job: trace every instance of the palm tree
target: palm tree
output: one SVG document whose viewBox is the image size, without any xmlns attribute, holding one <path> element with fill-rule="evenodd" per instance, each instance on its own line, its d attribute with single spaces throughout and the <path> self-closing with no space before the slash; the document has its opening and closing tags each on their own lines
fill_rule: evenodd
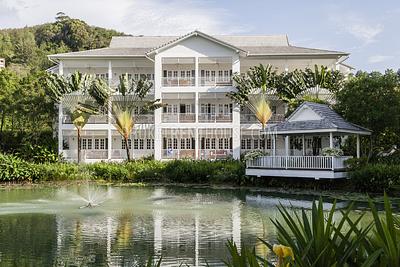
<svg viewBox="0 0 400 267">
<path fill-rule="evenodd" d="M 119 78 L 120 82 L 117 88 L 117 94 L 115 97 L 116 103 L 113 104 L 111 111 L 112 118 L 114 122 L 115 127 L 122 137 L 125 143 L 125 147 L 128 161 L 131 160 L 128 142 L 134 128 L 135 123 L 140 115 L 157 109 L 162 106 L 158 99 L 154 100 L 149 100 L 145 98 L 149 93 L 153 85 L 151 82 L 146 79 L 133 80 L 129 80 L 127 75 L 121 75 Z"/>
<path fill-rule="evenodd" d="M 227 94 L 231 99 L 242 107 L 247 107 L 256 117 L 262 126 L 262 130 L 264 131 L 266 126 L 272 115 L 272 111 L 270 105 L 269 94 L 275 90 L 278 80 L 278 76 L 275 71 L 272 71 L 272 66 L 270 65 L 265 66 L 261 64 L 259 66 L 255 66 L 250 68 L 246 75 L 235 74 L 233 77 L 237 90 Z"/>
<path fill-rule="evenodd" d="M 83 74 L 78 71 L 67 77 L 62 76 L 52 73 L 45 76 L 45 86 L 51 98 L 66 109 L 71 121 L 77 130 L 77 160 L 80 164 L 81 156 L 81 133 L 82 129 L 86 124 L 90 116 L 91 115 L 99 113 L 99 108 L 106 105 L 110 95 L 110 91 L 106 82 L 101 79 L 95 79 L 92 75 Z"/>
</svg>

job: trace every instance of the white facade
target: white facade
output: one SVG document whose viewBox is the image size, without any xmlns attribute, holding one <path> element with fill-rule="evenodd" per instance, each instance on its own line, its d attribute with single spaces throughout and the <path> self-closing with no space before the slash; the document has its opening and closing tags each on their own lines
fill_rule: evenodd
<svg viewBox="0 0 400 267">
<path fill-rule="evenodd" d="M 234 89 L 231 78 L 234 73 L 245 73 L 250 67 L 261 64 L 271 64 L 278 72 L 311 67 L 318 65 L 324 65 L 330 68 L 343 70 L 342 60 L 347 57 L 347 53 L 295 47 L 290 45 L 286 36 L 212 36 L 196 31 L 181 37 L 115 37 L 108 48 L 54 55 L 48 57 L 58 65 L 57 72 L 62 75 L 68 75 L 77 70 L 107 79 L 112 87 L 117 85 L 119 76 L 125 74 L 135 79 L 144 76 L 153 81 L 154 89 L 150 97 L 161 100 L 166 106 L 157 110 L 153 114 L 141 115 L 137 121 L 129 143 L 133 159 L 153 155 L 158 160 L 179 158 L 212 159 L 231 157 L 238 159 L 243 152 L 264 147 L 271 149 L 270 141 L 262 141 L 260 134 L 261 127 L 249 111 L 242 110 L 225 95 Z M 91 117 L 83 130 L 81 147 L 83 160 L 87 162 L 103 160 L 123 160 L 126 156 L 123 141 L 106 114 Z M 59 151 L 67 159 L 75 160 L 77 156 L 76 131 L 60 105 L 59 126 Z M 282 101 L 274 100 L 271 105 L 274 113 L 271 123 L 283 121 L 286 108 Z M 277 137 L 276 147 L 283 147 L 285 141 Z"/>
</svg>

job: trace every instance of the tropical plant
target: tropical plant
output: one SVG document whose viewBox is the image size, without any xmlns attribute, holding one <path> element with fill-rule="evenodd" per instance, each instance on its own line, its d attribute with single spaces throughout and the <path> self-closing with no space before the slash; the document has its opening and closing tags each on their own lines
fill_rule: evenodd
<svg viewBox="0 0 400 267">
<path fill-rule="evenodd" d="M 106 106 L 111 92 L 106 82 L 102 79 L 94 78 L 90 75 L 75 72 L 71 76 L 65 77 L 52 73 L 47 75 L 45 78 L 46 89 L 53 100 L 66 109 L 71 121 L 77 130 L 77 137 L 78 163 L 80 162 L 81 142 L 81 133 L 82 129 L 86 124 L 90 116 L 94 114 L 98 114 L 100 107 Z"/>
<path fill-rule="evenodd" d="M 121 75 L 119 78 L 120 82 L 117 88 L 118 95 L 114 96 L 116 101 L 113 105 L 111 114 L 116 128 L 124 140 L 128 162 L 131 159 L 128 142 L 134 128 L 135 123 L 139 116 L 159 108 L 162 106 L 158 99 L 155 100 L 145 99 L 153 85 L 151 82 L 146 79 L 133 80 L 129 80 L 127 75 Z"/>
<path fill-rule="evenodd" d="M 228 240 L 227 245 L 228 251 L 230 255 L 231 259 L 227 260 L 224 261 L 225 266 L 230 267 L 264 267 L 275 266 L 266 260 L 264 259 L 262 260 L 257 257 L 254 249 L 252 250 L 246 247 L 243 247 L 240 252 L 236 244 L 232 241 Z"/>
<path fill-rule="evenodd" d="M 343 156 L 343 151 L 339 148 L 334 148 L 326 147 L 322 149 L 322 155 L 325 156 L 331 156 L 336 157 Z"/>
<path fill-rule="evenodd" d="M 246 75 L 235 74 L 233 78 L 237 90 L 229 93 L 228 96 L 236 103 L 243 107 L 247 107 L 256 117 L 261 124 L 264 131 L 265 128 L 272 115 L 272 111 L 270 107 L 270 96 L 274 91 L 277 84 L 277 75 L 275 71 L 272 71 L 272 66 L 270 65 L 265 66 L 261 64 L 259 66 L 255 66 L 250 68 Z"/>
<path fill-rule="evenodd" d="M 358 225 L 363 217 L 363 214 L 359 216 L 353 221 L 348 217 L 353 205 L 349 205 L 348 209 L 341 211 L 341 218 L 335 223 L 333 220 L 336 209 L 336 202 L 334 202 L 329 212 L 325 216 L 322 199 L 317 203 L 313 201 L 310 217 L 303 208 L 300 213 L 296 211 L 291 212 L 282 205 L 278 208 L 283 219 L 283 223 L 279 219 L 271 220 L 278 232 L 278 242 L 283 245 L 292 249 L 294 256 L 295 266 L 347 266 L 357 261 L 354 257 L 355 252 L 362 244 L 365 238 L 371 229 L 371 224 L 361 230 Z M 262 242 L 273 251 L 273 245 L 263 241 Z"/>
<path fill-rule="evenodd" d="M 381 216 L 372 200 L 369 200 L 369 204 L 374 221 L 374 227 L 372 233 L 372 235 L 368 236 L 368 244 L 365 246 L 369 254 L 377 255 L 377 262 L 380 262 L 375 266 L 396 267 L 400 267 L 400 218 L 395 216 L 392 209 L 390 201 L 388 197 L 385 192 L 384 197 L 384 214 L 385 215 Z"/>
</svg>

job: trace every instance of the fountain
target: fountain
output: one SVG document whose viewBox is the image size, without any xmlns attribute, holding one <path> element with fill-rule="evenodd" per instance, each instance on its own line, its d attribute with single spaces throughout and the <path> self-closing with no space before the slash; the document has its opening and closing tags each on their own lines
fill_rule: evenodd
<svg viewBox="0 0 400 267">
<path fill-rule="evenodd" d="M 74 192 L 69 190 L 61 190 L 59 193 L 62 198 L 68 198 L 71 200 L 78 200 L 84 202 L 84 205 L 79 206 L 79 209 L 90 208 L 94 208 L 99 206 L 103 204 L 106 200 L 110 199 L 111 195 L 110 187 L 106 190 L 101 187 L 96 185 L 91 185 L 88 181 L 85 186 L 80 190 L 78 192 Z"/>
</svg>

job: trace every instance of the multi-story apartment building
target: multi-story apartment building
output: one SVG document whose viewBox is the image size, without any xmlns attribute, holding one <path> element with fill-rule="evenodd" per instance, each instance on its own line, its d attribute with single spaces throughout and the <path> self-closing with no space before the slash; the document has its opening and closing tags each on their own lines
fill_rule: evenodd
<svg viewBox="0 0 400 267">
<path fill-rule="evenodd" d="M 150 97 L 161 100 L 165 106 L 148 115 L 140 116 L 136 122 L 135 129 L 128 144 L 124 143 L 106 114 L 91 116 L 82 134 L 82 159 L 87 162 L 102 160 L 120 160 L 125 158 L 125 145 L 130 146 L 133 158 L 153 155 L 157 159 L 186 158 L 203 159 L 215 159 L 228 157 L 239 158 L 244 151 L 263 148 L 271 150 L 272 140 L 261 140 L 260 127 L 254 115 L 249 110 L 240 108 L 225 95 L 235 89 L 232 84 L 232 74 L 237 73 L 245 73 L 250 67 L 261 64 L 270 64 L 279 72 L 321 65 L 347 73 L 351 70 L 342 62 L 348 58 L 348 53 L 293 46 L 289 43 L 287 35 L 265 36 L 211 36 L 198 31 L 181 36 L 131 36 L 113 37 L 108 48 L 52 55 L 48 58 L 58 65 L 52 69 L 62 75 L 67 75 L 77 70 L 107 79 L 111 87 L 117 86 L 120 75 L 126 74 L 133 78 L 146 77 L 153 81 L 154 89 Z M 60 112 L 58 129 L 59 151 L 68 159 L 77 159 L 76 132 L 60 105 Z M 286 109 L 284 102 L 272 98 L 271 103 L 274 114 L 270 123 L 283 122 Z M 274 143 L 275 150 L 285 145 L 285 139 L 278 136 Z"/>
</svg>

